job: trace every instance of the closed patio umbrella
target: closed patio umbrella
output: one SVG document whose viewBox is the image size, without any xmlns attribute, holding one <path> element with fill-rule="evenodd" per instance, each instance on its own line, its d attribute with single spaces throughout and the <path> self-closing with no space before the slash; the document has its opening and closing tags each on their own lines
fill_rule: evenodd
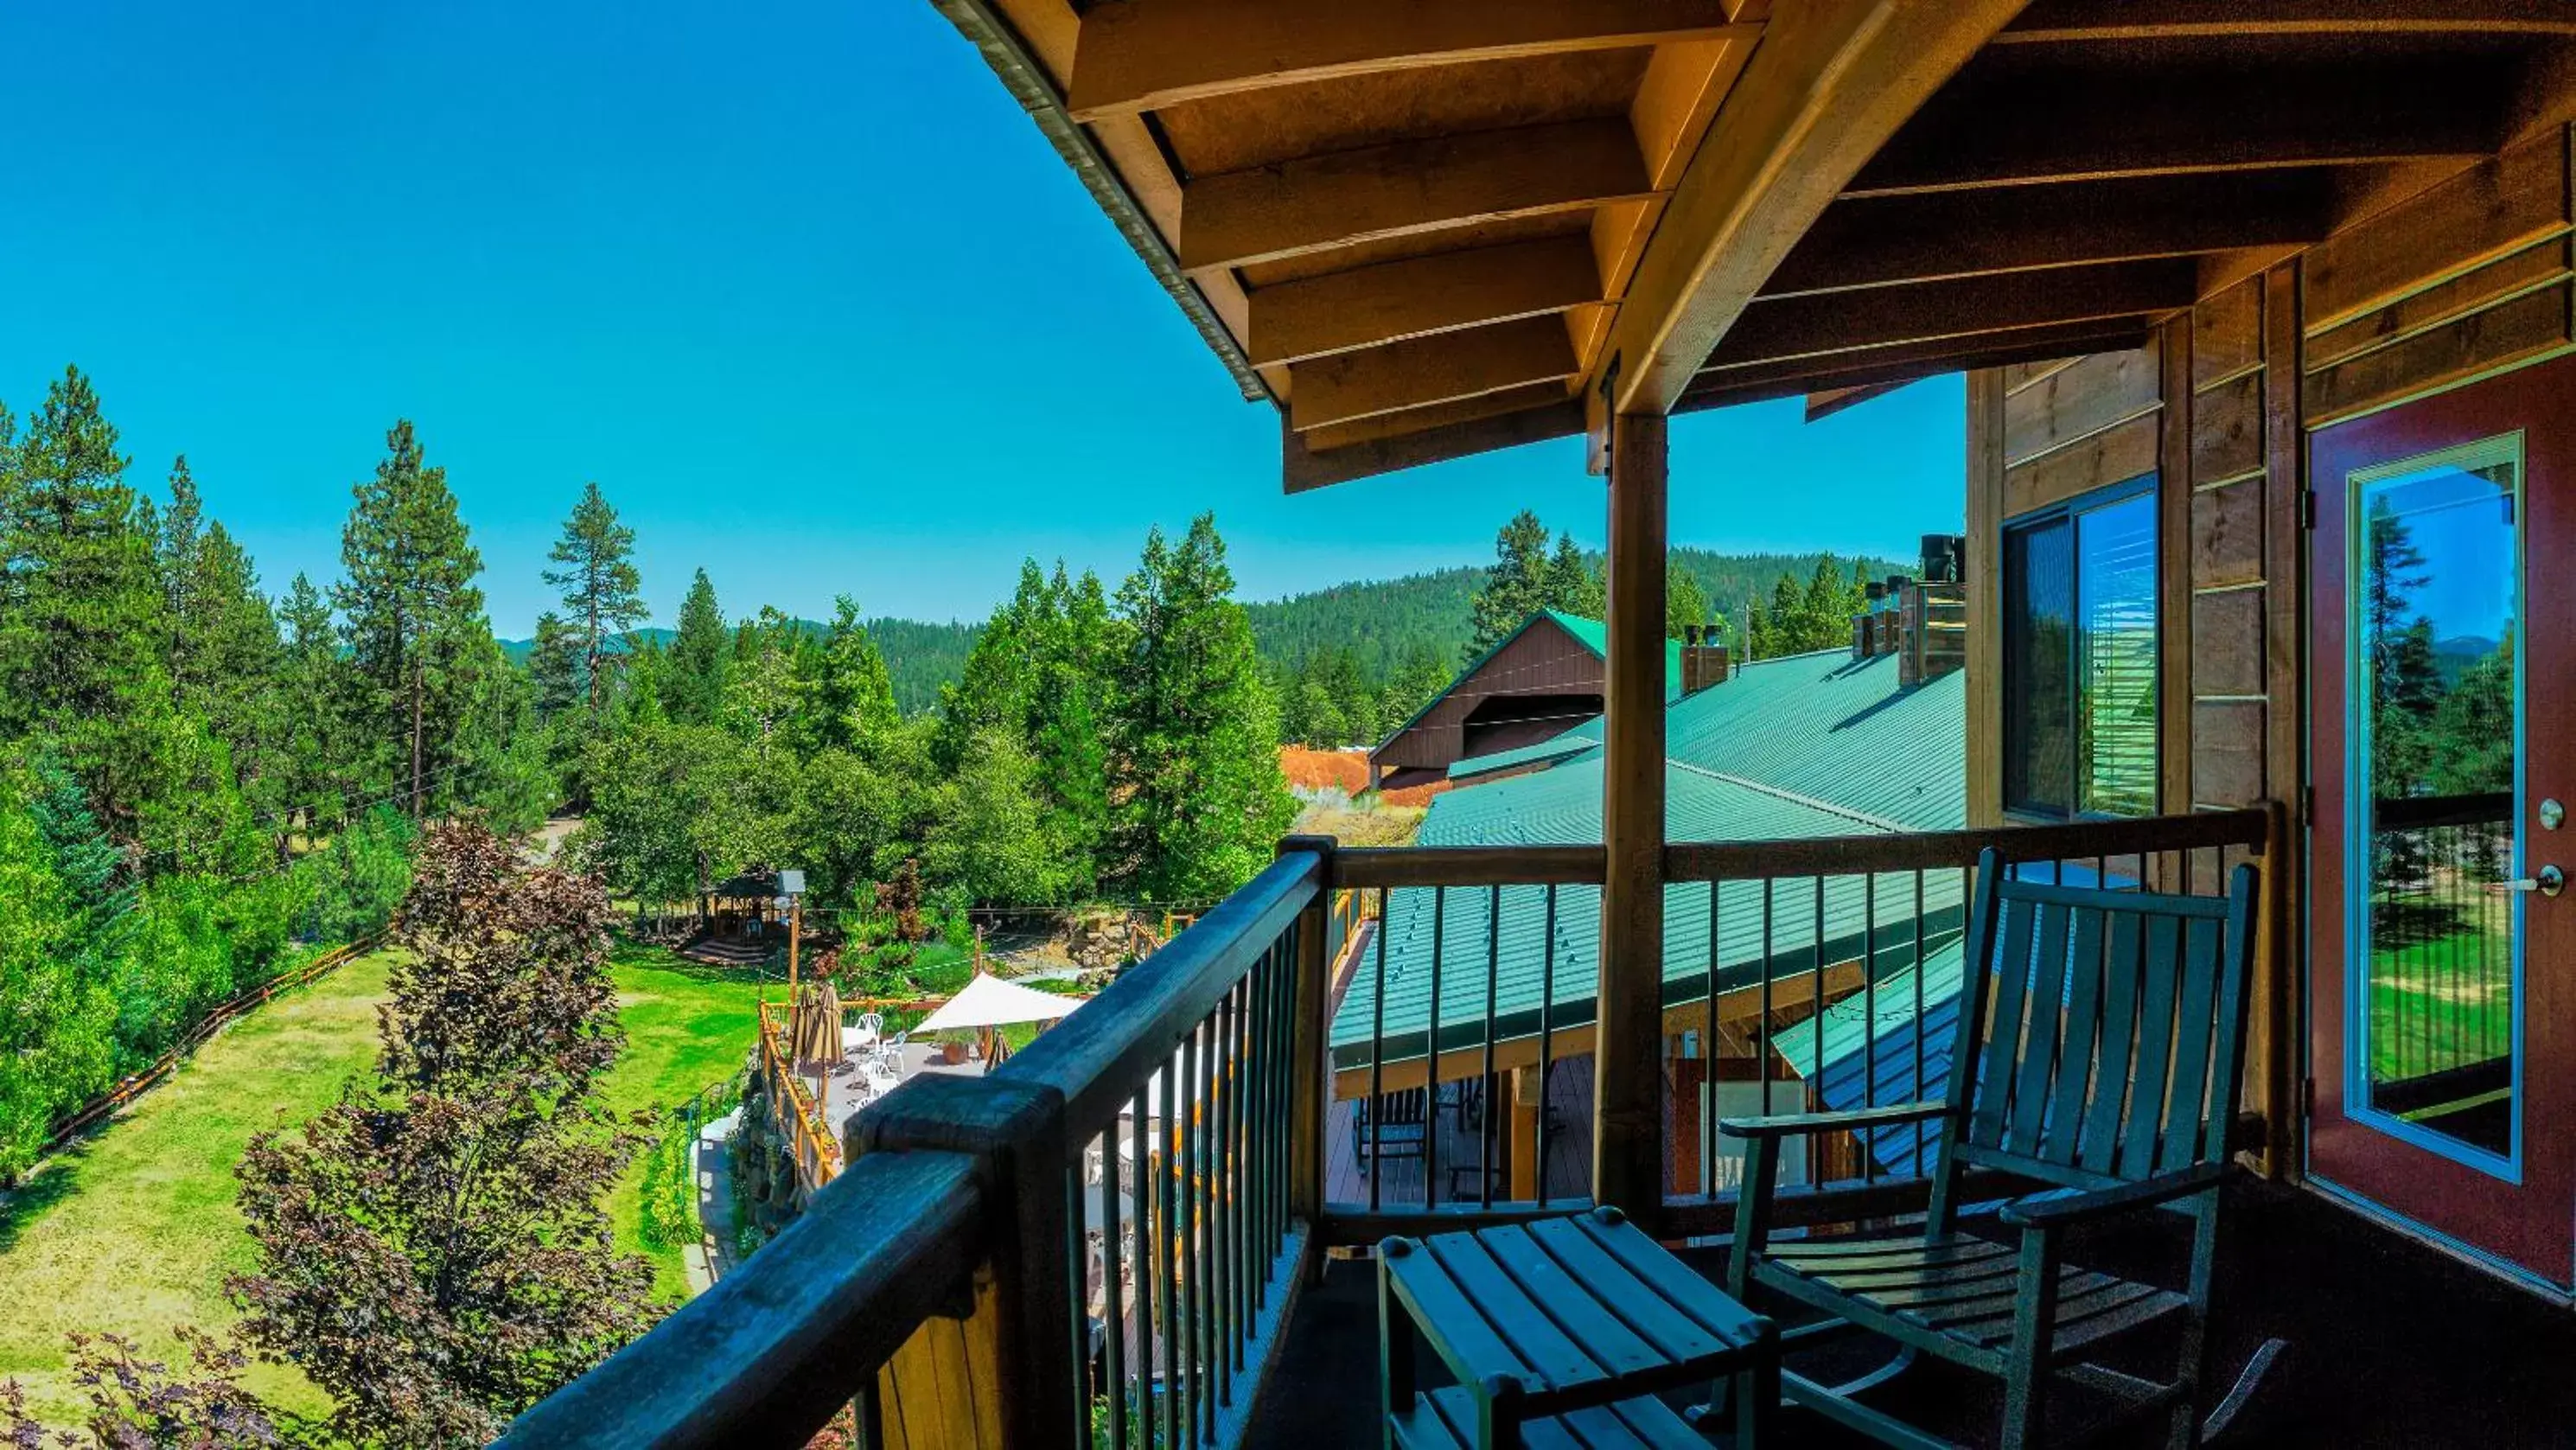
<svg viewBox="0 0 2576 1450">
<path fill-rule="evenodd" d="M 828 1073 L 842 1064 L 840 1000 L 836 989 L 828 979 L 811 984 L 800 994 L 791 1035 L 791 1050 L 800 1072 L 811 1074 Z"/>
</svg>

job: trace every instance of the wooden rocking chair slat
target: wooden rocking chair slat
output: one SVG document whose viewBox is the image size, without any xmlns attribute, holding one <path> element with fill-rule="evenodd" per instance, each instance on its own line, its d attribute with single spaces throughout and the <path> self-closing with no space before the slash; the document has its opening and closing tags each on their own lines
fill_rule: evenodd
<svg viewBox="0 0 2576 1450">
<path fill-rule="evenodd" d="M 2115 1171 L 2125 1176 L 2143 1176 L 2153 1170 L 2165 1107 L 2173 1045 L 2176 983 L 2170 971 L 2156 969 L 2155 964 L 2176 961 L 2180 923 L 2169 917 L 2150 917 L 2147 922 L 2146 973 L 2128 1115 L 2120 1159 Z"/>
<path fill-rule="evenodd" d="M 1765 1217 L 1776 1185 L 1781 1127 L 1731 1124 L 1749 1146 L 1729 1287 L 1749 1301 L 1757 1290 L 1825 1312 L 1827 1325 L 1844 1324 L 2003 1380 L 2005 1450 L 2023 1450 L 2042 1435 L 2047 1382 L 2062 1376 L 2103 1388 L 2134 1407 L 2169 1407 L 2174 1450 L 2195 1447 L 2219 1196 L 2240 1084 L 2256 877 L 2249 866 L 2232 873 L 2226 901 L 2012 882 L 1991 851 L 1980 861 L 1951 1078 L 1929 1221 L 1911 1236 L 1769 1244 Z M 2073 1226 L 2169 1208 L 2192 1218 L 2196 1235 L 2182 1290 L 2066 1262 L 2061 1239 Z M 2090 1346 L 2169 1319 L 2182 1321 L 2180 1365 L 2168 1384 L 2082 1362 Z M 1958 1225 L 1959 1174 L 1991 1167 L 2061 1186 L 2049 1196 L 2007 1206 L 1994 1237 Z M 1891 1445 L 1941 1443 L 1847 1398 L 1848 1390 L 1782 1373 L 1784 1393 Z M 1803 1114 L 1798 1131 L 1832 1130 L 1836 1114 Z"/>
<path fill-rule="evenodd" d="M 2090 1171 L 2108 1173 L 2116 1166 L 2124 1111 L 2132 1084 L 2138 1007 L 2144 956 L 2146 918 L 2132 913 L 2119 913 L 2106 926 L 2108 960 L 2105 967 L 2103 1022 L 2099 1033 L 2100 1051 L 2096 1090 L 2088 1113 L 2078 1165 Z"/>
<path fill-rule="evenodd" d="M 2066 995 L 2071 907 L 2049 902 L 2040 907 L 2028 1003 L 2024 1009 L 2025 1039 L 2020 1048 L 2005 1148 L 2012 1153 L 2038 1157 L 2050 1096 L 2049 1089 L 2059 1054 L 2059 1035 Z"/>
<path fill-rule="evenodd" d="M 2103 969 L 2103 942 L 2107 912 L 2085 909 L 2075 912 L 2067 972 L 2068 1003 L 2054 1090 L 2045 1122 L 2040 1156 L 2053 1163 L 2072 1164 L 2078 1159 L 2088 1085 L 2093 1081 Z"/>
</svg>

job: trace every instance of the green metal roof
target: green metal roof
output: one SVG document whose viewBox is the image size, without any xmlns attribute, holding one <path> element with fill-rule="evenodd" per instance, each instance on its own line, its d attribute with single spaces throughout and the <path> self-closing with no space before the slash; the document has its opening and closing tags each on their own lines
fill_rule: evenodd
<svg viewBox="0 0 2576 1450">
<path fill-rule="evenodd" d="M 1602 717 L 1597 716 L 1547 740 L 1520 747 L 1467 758 L 1452 764 L 1447 771 L 1448 779 L 1461 781 L 1528 764 L 1569 758 L 1600 747 L 1603 736 Z"/>
<path fill-rule="evenodd" d="M 1857 662 L 1839 651 L 1748 664 L 1730 680 L 1668 707 L 1667 836 L 1674 841 L 1754 840 L 1956 828 L 1964 823 L 1964 677 L 1954 674 L 1910 690 L 1898 688 L 1894 657 Z M 1382 945 L 1361 962 L 1334 1025 L 1332 1044 L 1340 1066 L 1366 1063 L 1371 1039 L 1383 1039 L 1388 1061 L 1422 1054 L 1436 974 L 1442 1051 L 1481 1044 L 1490 996 L 1496 1040 L 1537 1034 L 1543 999 L 1558 1030 L 1593 1021 L 1598 969 L 1599 889 L 1558 887 L 1551 933 L 1546 887 L 1392 891 Z M 1834 879 L 1820 891 L 1816 881 L 1751 882 L 1667 887 L 1664 1003 L 1703 1000 L 1711 987 L 1711 912 L 1716 914 L 1714 983 L 1721 992 L 1760 980 L 1766 941 L 1774 980 L 1817 968 L 1819 934 L 1826 964 L 1856 959 L 1874 947 L 1874 976 L 1884 981 L 1915 966 L 1917 954 L 1957 935 L 1964 917 L 1961 872 L 1924 874 L 1919 909 L 1914 874 Z M 1596 725 L 1581 752 L 1547 769 L 1452 790 L 1436 798 L 1420 832 L 1420 844 L 1587 844 L 1601 841 L 1602 764 Z"/>
</svg>

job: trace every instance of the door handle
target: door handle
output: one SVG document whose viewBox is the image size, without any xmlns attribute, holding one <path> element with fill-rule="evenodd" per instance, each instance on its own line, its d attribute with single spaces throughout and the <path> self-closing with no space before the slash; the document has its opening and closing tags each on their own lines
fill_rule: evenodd
<svg viewBox="0 0 2576 1450">
<path fill-rule="evenodd" d="M 2499 883 L 2491 889 L 2499 893 L 2532 892 L 2554 898 L 2562 894 L 2566 885 L 2566 874 L 2554 864 L 2542 866 L 2535 877 L 2522 878 Z"/>
</svg>

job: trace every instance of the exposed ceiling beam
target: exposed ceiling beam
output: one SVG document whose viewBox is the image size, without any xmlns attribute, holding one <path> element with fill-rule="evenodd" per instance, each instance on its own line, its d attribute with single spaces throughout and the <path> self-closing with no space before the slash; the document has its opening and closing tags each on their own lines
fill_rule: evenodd
<svg viewBox="0 0 2576 1450">
<path fill-rule="evenodd" d="M 1982 62 L 1921 110 L 1852 181 L 1845 194 L 1856 197 L 2105 179 L 2488 155 L 2499 147 L 2518 72 L 2508 59 L 2375 57 L 2325 65 L 2292 65 L 2227 56 L 2194 64 L 2157 64 L 2130 51 L 2039 52 L 2052 63 Z"/>
<path fill-rule="evenodd" d="M 1396 343 L 1298 364 L 1291 368 L 1290 419 L 1301 430 L 1382 414 L 1486 395 L 1529 384 L 1570 378 L 1580 369 L 1564 322 L 1555 316 L 1541 316 Z"/>
<path fill-rule="evenodd" d="M 1928 343 L 1850 352 L 1774 365 L 1725 370 L 1701 375 L 1675 407 L 1679 413 L 1835 390 L 1897 385 L 1927 377 L 1974 368 L 2050 360 L 2068 355 L 2120 350 L 2138 345 L 2150 332 L 2150 322 L 2144 315 L 2056 327 L 2007 330 Z"/>
<path fill-rule="evenodd" d="M 1668 412 L 1707 356 L 1797 239 L 1888 138 L 2020 8 L 2021 0 L 1803 0 L 1778 9 L 1685 171 L 1640 261 L 1595 372 L 1617 369 L 1608 405 L 1620 412 Z"/>
<path fill-rule="evenodd" d="M 1567 236 L 1384 263 L 1258 289 L 1250 295 L 1247 347 L 1256 366 L 1293 362 L 1419 336 L 1554 312 L 1605 298 L 1590 241 L 1581 236 Z"/>
<path fill-rule="evenodd" d="M 1305 430 L 1301 435 L 1307 449 L 1321 451 L 1373 442 L 1459 423 L 1491 418 L 1514 412 L 1558 406 L 1569 399 L 1565 383 L 1560 379 L 1507 388 L 1501 391 L 1430 406 L 1382 414 Z"/>
<path fill-rule="evenodd" d="M 1829 207 L 1761 289 L 1766 298 L 2005 272 L 2224 251 L 2257 246 L 2313 244 L 2332 232 L 2339 193 L 2325 173 L 2297 173 L 2284 176 L 2162 178 L 2076 183 L 2060 188 L 2020 188 L 1842 200 Z"/>
<path fill-rule="evenodd" d="M 2041 44 L 2170 37 L 2242 37 L 2276 35 L 2501 34 L 2576 35 L 2576 19 L 2563 0 L 2036 0 L 1995 38 L 1996 45 Z"/>
<path fill-rule="evenodd" d="M 2196 300 L 2197 268 L 2188 258 L 1968 278 L 1854 292 L 1759 301 L 1749 307 L 1706 362 L 1711 370 L 1903 344 L 1929 342 L 2012 328 L 2047 326 L 2186 308 Z"/>
<path fill-rule="evenodd" d="M 1460 457 L 1580 434 L 1585 429 L 1584 406 L 1570 397 L 1561 404 L 1437 426 L 1412 433 L 1325 450 L 1310 449 L 1303 436 L 1283 419 L 1282 475 L 1284 491 L 1292 494 Z"/>
<path fill-rule="evenodd" d="M 1911 379 L 1846 387 L 1829 388 L 1807 393 L 1804 405 L 1804 421 L 1811 424 L 1907 385 Z"/>
<path fill-rule="evenodd" d="M 1609 118 L 1468 134 L 1366 148 L 1194 179 L 1185 186 L 1178 253 L 1184 271 L 1197 272 L 1289 257 L 1380 238 L 1416 234 L 1480 222 L 1576 210 L 1653 194 L 1634 134 L 1625 119 Z"/>
<path fill-rule="evenodd" d="M 1757 34 L 1758 26 L 1734 24 L 1726 0 L 1298 0 L 1294 3 L 1234 0 L 1104 0 L 1083 15 L 1067 101 L 1072 115 L 1085 121 L 1241 91 L 1435 65 L 1577 51 L 1642 47 Z"/>
</svg>

